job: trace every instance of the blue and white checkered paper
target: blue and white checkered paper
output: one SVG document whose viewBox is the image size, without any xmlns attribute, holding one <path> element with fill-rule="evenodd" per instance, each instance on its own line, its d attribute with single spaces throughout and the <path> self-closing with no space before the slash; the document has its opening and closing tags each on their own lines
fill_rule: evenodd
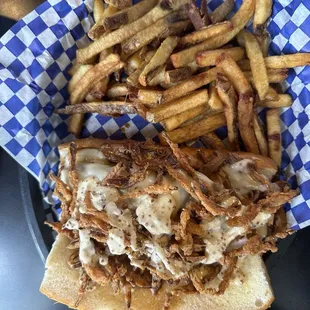
<svg viewBox="0 0 310 310">
<path fill-rule="evenodd" d="M 54 110 L 64 106 L 69 98 L 66 88 L 69 78 L 67 71 L 71 66 L 76 54 L 76 49 L 86 45 L 90 42 L 86 34 L 93 24 L 92 11 L 92 0 L 48 0 L 12 27 L 0 40 L 0 144 L 18 162 L 39 180 L 44 195 L 52 203 L 50 184 L 47 176 L 50 171 L 56 172 L 58 160 L 57 144 L 75 139 L 67 130 L 67 117 L 53 114 Z M 285 88 L 294 98 L 293 107 L 281 110 L 281 120 L 283 144 L 283 168 L 289 181 L 294 188 L 300 187 L 301 194 L 291 204 L 286 206 L 287 215 L 292 228 L 297 229 L 310 225 L 310 125 L 309 121 L 310 109 L 310 67 L 291 69 Z M 272 37 L 271 54 L 288 54 L 298 52 L 310 52 L 310 1 L 294 0 L 275 0 L 271 20 L 268 28 Z M 162 128 L 158 125 L 149 124 L 137 115 L 127 115 L 114 119 L 95 114 L 87 116 L 81 137 L 93 137 L 117 139 L 130 138 L 137 140 L 155 137 Z M 211 0 L 208 7 L 213 10 L 222 3 L 222 0 Z M 235 11 L 239 8 L 242 1 L 236 0 Z"/>
</svg>

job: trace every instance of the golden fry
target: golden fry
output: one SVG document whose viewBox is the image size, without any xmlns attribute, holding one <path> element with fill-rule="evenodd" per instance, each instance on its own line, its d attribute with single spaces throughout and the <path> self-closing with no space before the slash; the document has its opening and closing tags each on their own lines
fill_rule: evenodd
<svg viewBox="0 0 310 310">
<path fill-rule="evenodd" d="M 256 0 L 255 10 L 254 14 L 253 23 L 253 27 L 254 33 L 259 33 L 265 30 L 265 24 L 267 20 L 270 16 L 272 11 L 272 5 L 273 1 L 271 0 Z"/>
<path fill-rule="evenodd" d="M 280 99 L 278 98 L 280 98 L 278 93 L 277 92 L 273 87 L 269 86 L 269 89 L 266 97 L 265 100 L 272 101 L 276 101 Z"/>
<path fill-rule="evenodd" d="M 253 76 L 253 79 L 255 87 L 261 100 L 264 100 L 268 92 L 269 88 L 269 82 L 266 68 L 262 52 L 258 43 L 254 35 L 246 31 L 244 32 L 245 42 L 245 46 L 248 57 L 250 61 L 250 65 Z"/>
<path fill-rule="evenodd" d="M 242 94 L 250 94 L 252 93 L 252 89 L 250 84 L 245 76 L 237 64 L 232 58 L 232 57 L 225 53 L 223 53 L 218 57 L 216 66 L 221 69 L 231 82 L 239 95 Z"/>
<path fill-rule="evenodd" d="M 162 104 L 157 107 L 152 109 L 148 111 L 146 117 L 149 122 L 158 122 L 170 117 L 201 105 L 207 106 L 208 98 L 208 92 L 206 88 L 202 90 L 196 91 L 185 97 L 183 97 L 171 102 Z"/>
<path fill-rule="evenodd" d="M 158 4 L 150 11 L 142 17 L 135 21 L 101 37 L 97 40 L 86 47 L 77 51 L 77 57 L 78 63 L 84 63 L 88 60 L 97 55 L 102 51 L 117 44 L 121 43 L 132 36 L 169 14 L 173 11 L 178 10 L 182 5 L 186 4 L 190 0 L 171 0 L 168 7 L 166 0 L 160 0 Z"/>
<path fill-rule="evenodd" d="M 233 25 L 230 21 L 226 21 L 221 23 L 213 25 L 210 25 L 199 30 L 186 35 L 180 39 L 179 44 L 179 46 L 183 46 L 187 45 L 196 44 L 218 35 L 226 33 L 232 30 L 233 29 Z"/>
<path fill-rule="evenodd" d="M 210 132 L 200 137 L 200 139 L 205 146 L 210 149 L 219 150 L 225 150 L 226 148 L 223 142 L 217 136 L 214 132 Z"/>
<path fill-rule="evenodd" d="M 77 104 L 82 102 L 86 96 L 88 92 L 92 89 L 93 85 L 112 73 L 122 68 L 125 65 L 120 60 L 119 56 L 115 54 L 111 54 L 105 59 L 99 63 L 86 73 L 80 81 L 78 86 L 74 90 L 71 94 L 70 101 L 71 104 Z"/>
<path fill-rule="evenodd" d="M 129 88 L 127 84 L 125 83 L 114 83 L 116 84 L 112 84 L 107 91 L 107 96 L 110 98 L 126 97 L 129 93 Z"/>
<path fill-rule="evenodd" d="M 255 134 L 258 144 L 260 152 L 260 154 L 264 156 L 268 156 L 268 146 L 265 134 L 261 124 L 260 123 L 257 113 L 254 113 L 253 116 L 253 126 Z"/>
<path fill-rule="evenodd" d="M 215 110 L 219 110 L 223 109 L 223 104 L 218 94 L 215 83 L 214 81 L 210 83 L 209 90 L 209 102 L 208 102 L 211 109 Z"/>
<path fill-rule="evenodd" d="M 288 76 L 288 70 L 286 69 L 268 69 L 267 71 L 268 79 L 270 83 L 279 83 L 284 81 Z M 243 73 L 250 83 L 251 81 L 252 85 L 254 83 L 252 71 L 243 71 Z"/>
<path fill-rule="evenodd" d="M 103 98 L 107 92 L 108 84 L 110 79 L 108 78 L 110 77 L 106 77 L 97 83 L 95 85 L 91 91 L 90 91 L 86 97 L 86 101 L 89 102 L 102 101 Z"/>
<path fill-rule="evenodd" d="M 163 92 L 158 90 L 144 89 L 139 89 L 137 94 L 137 98 L 139 102 L 140 102 L 148 107 L 155 107 L 159 104 L 161 103 L 162 97 Z"/>
<path fill-rule="evenodd" d="M 212 68 L 212 69 L 192 77 L 184 81 L 179 84 L 164 91 L 163 96 L 163 102 L 166 103 L 176 99 L 182 97 L 199 88 L 203 86 L 208 84 L 216 79 L 216 76 L 219 71 L 222 71 L 217 68 Z"/>
<path fill-rule="evenodd" d="M 182 143 L 188 141 L 194 140 L 200 136 L 204 135 L 226 125 L 226 119 L 223 113 L 211 116 L 209 116 L 193 124 L 173 130 L 174 131 L 167 132 L 167 135 L 170 140 L 175 143 Z"/>
<path fill-rule="evenodd" d="M 76 63 L 75 62 L 69 70 L 68 69 L 68 74 L 72 77 L 77 71 L 82 65 L 83 67 L 83 65 Z"/>
<path fill-rule="evenodd" d="M 163 120 L 161 123 L 165 130 L 170 131 L 178 127 L 185 122 L 199 115 L 204 112 L 207 108 L 205 105 L 201 105 L 186 111 Z"/>
<path fill-rule="evenodd" d="M 263 107 L 274 108 L 278 108 L 289 107 L 291 106 L 293 102 L 291 96 L 287 94 L 279 94 L 279 99 L 277 100 L 269 100 L 259 101 L 257 102 L 257 106 Z"/>
<path fill-rule="evenodd" d="M 94 0 L 94 4 L 93 9 L 94 19 L 96 23 L 101 19 L 104 15 L 105 8 L 103 0 Z"/>
<path fill-rule="evenodd" d="M 255 36 L 260 46 L 262 53 L 264 57 L 268 57 L 269 48 L 270 44 L 270 36 L 268 32 L 266 31 L 264 31 L 260 34 Z"/>
<path fill-rule="evenodd" d="M 268 147 L 270 159 L 271 157 L 280 168 L 281 165 L 281 133 L 280 120 L 279 113 L 278 109 L 271 109 L 267 111 L 266 116 L 267 129 L 268 141 Z"/>
<path fill-rule="evenodd" d="M 147 76 L 150 72 L 163 65 L 164 65 L 169 58 L 170 55 L 176 46 L 178 42 L 179 38 L 174 36 L 169 36 L 171 37 L 166 38 L 158 49 L 153 57 L 148 64 L 147 64 L 142 72 L 139 77 L 139 81 L 141 85 L 146 86 L 147 84 Z"/>
<path fill-rule="evenodd" d="M 165 72 L 166 64 L 165 64 L 151 71 L 147 76 L 146 81 L 147 85 L 152 86 L 156 86 L 165 81 Z"/>
<path fill-rule="evenodd" d="M 191 2 L 185 5 L 185 9 L 189 18 L 193 25 L 196 31 L 197 30 L 198 30 L 205 26 L 204 21 L 201 16 L 199 10 L 196 5 L 195 1 L 191 1 Z"/>
<path fill-rule="evenodd" d="M 192 75 L 192 69 L 188 66 L 186 67 L 184 67 L 177 69 L 165 71 L 165 83 L 169 84 L 170 83 L 175 83 L 186 80 L 187 79 Z"/>
<path fill-rule="evenodd" d="M 132 6 L 132 0 L 105 0 L 106 3 L 119 9 L 122 9 L 127 8 Z"/>
<path fill-rule="evenodd" d="M 189 48 L 174 54 L 170 57 L 173 64 L 175 68 L 183 67 L 195 59 L 195 55 L 199 52 L 206 50 L 212 50 L 220 47 L 224 45 L 230 41 L 238 34 L 241 29 L 243 29 L 253 14 L 254 10 L 255 0 L 244 0 L 240 8 L 234 16 L 230 20 L 234 28 L 228 32 L 209 39 L 202 42 Z"/>
<path fill-rule="evenodd" d="M 234 48 L 219 49 L 201 52 L 196 55 L 196 61 L 199 66 L 199 67 L 214 66 L 215 66 L 217 58 L 223 53 L 227 54 L 232 57 L 235 61 L 238 61 L 244 58 L 245 53 L 244 49 L 243 49 L 239 47 L 232 47 Z"/>
<path fill-rule="evenodd" d="M 68 93 L 71 94 L 74 89 L 75 89 L 78 84 L 78 83 L 81 79 L 89 70 L 93 68 L 93 65 L 80 65 L 76 68 L 75 72 L 72 77 L 68 84 Z"/>
<path fill-rule="evenodd" d="M 224 0 L 224 2 L 210 14 L 210 18 L 212 23 L 215 24 L 224 20 L 227 15 L 233 10 L 234 6 L 234 0 Z"/>
<path fill-rule="evenodd" d="M 127 75 L 131 75 L 134 71 L 140 67 L 143 61 L 143 60 L 140 55 L 140 51 L 136 51 L 127 61 L 126 64 L 125 71 Z"/>
<path fill-rule="evenodd" d="M 238 125 L 238 120 L 237 103 L 238 99 L 235 91 L 232 84 L 224 74 L 220 73 L 217 75 L 216 86 L 216 90 L 217 88 L 218 95 L 222 102 L 224 107 L 224 112 L 226 119 L 227 126 L 228 132 L 228 141 L 230 150 L 235 151 L 240 150 L 239 142 Z"/>
</svg>

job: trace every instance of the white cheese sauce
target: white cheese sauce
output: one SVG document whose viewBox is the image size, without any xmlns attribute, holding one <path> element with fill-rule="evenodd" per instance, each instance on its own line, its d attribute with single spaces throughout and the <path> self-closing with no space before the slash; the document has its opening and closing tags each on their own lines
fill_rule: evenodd
<svg viewBox="0 0 310 310">
<path fill-rule="evenodd" d="M 118 228 L 113 228 L 109 230 L 109 236 L 108 234 L 107 244 L 111 253 L 112 254 L 117 255 L 121 255 L 125 253 L 125 247 L 126 249 L 125 240 L 125 236 L 124 231 Z"/>
<path fill-rule="evenodd" d="M 94 245 L 91 239 L 90 238 L 90 233 L 88 229 L 82 229 L 80 230 L 79 231 L 79 237 L 80 243 L 79 254 L 79 258 L 82 264 L 91 264 L 92 262 L 92 258 L 95 254 L 95 250 Z"/>
</svg>

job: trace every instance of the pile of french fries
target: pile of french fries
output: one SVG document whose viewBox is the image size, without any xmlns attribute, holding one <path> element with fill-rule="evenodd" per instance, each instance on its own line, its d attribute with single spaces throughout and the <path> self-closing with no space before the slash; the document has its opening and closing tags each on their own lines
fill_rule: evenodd
<svg viewBox="0 0 310 310">
<path fill-rule="evenodd" d="M 244 0 L 240 8 L 230 20 L 224 20 L 234 7 L 234 0 L 227 0 L 209 15 L 206 1 L 201 1 L 201 7 L 197 8 L 192 0 L 145 0 L 133 5 L 129 0 L 94 0 L 94 15 L 95 23 L 89 32 L 89 36 L 93 41 L 90 45 L 77 51 L 77 61 L 70 70 L 72 78 L 69 83 L 70 105 L 57 113 L 73 114 L 69 126 L 69 131 L 78 136 L 82 126 L 84 113 L 98 113 L 115 117 L 129 113 L 137 113 L 150 122 L 161 122 L 170 140 L 176 143 L 190 142 L 200 137 L 205 144 L 217 149 L 225 147 L 232 151 L 244 150 L 271 157 L 279 166 L 281 162 L 281 142 L 279 108 L 292 106 L 292 99 L 289 95 L 281 93 L 281 87 L 276 84 L 282 82 L 288 77 L 288 68 L 310 64 L 310 53 L 299 53 L 291 55 L 268 56 L 269 36 L 266 30 L 266 22 L 271 15 L 272 0 Z M 224 125 L 228 127 L 228 142 L 226 147 L 213 132 Z M 257 114 L 256 107 L 264 107 L 268 109 L 266 116 L 267 135 Z M 243 29 L 253 16 L 253 33 Z"/>
</svg>

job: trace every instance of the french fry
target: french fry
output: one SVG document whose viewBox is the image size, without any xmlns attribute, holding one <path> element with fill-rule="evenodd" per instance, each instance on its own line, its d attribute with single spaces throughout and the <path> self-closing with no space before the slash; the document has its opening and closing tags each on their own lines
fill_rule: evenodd
<svg viewBox="0 0 310 310">
<path fill-rule="evenodd" d="M 163 64 L 150 72 L 147 76 L 146 79 L 146 84 L 149 86 L 156 86 L 165 81 L 165 72 L 166 64 Z"/>
<path fill-rule="evenodd" d="M 234 48 L 219 49 L 201 52 L 196 54 L 196 61 L 199 66 L 200 67 L 215 66 L 217 58 L 223 53 L 228 54 L 233 59 L 236 61 L 240 60 L 244 58 L 245 52 L 243 48 L 237 47 L 232 47 Z"/>
<path fill-rule="evenodd" d="M 165 71 L 165 82 L 169 84 L 170 83 L 174 83 L 182 81 L 189 78 L 192 74 L 192 69 L 188 66 L 186 67 L 184 67 L 177 69 Z"/>
<path fill-rule="evenodd" d="M 129 114 L 133 114 L 137 113 L 135 106 L 129 103 L 125 103 L 122 101 L 109 101 L 107 102 L 92 102 L 66 106 L 64 109 L 60 109 L 56 110 L 56 113 L 61 114 L 77 114 L 94 113 L 98 113 L 104 115 Z"/>
<path fill-rule="evenodd" d="M 170 55 L 176 46 L 179 38 L 174 36 L 169 36 L 171 37 L 166 38 L 158 49 L 153 57 L 148 64 L 147 64 L 142 72 L 139 77 L 139 81 L 141 85 L 146 86 L 147 84 L 146 80 L 147 76 L 150 72 L 163 65 L 164 65 L 169 58 Z"/>
<path fill-rule="evenodd" d="M 112 84 L 107 91 L 107 96 L 112 99 L 120 97 L 126 97 L 129 93 L 129 88 L 127 84 L 125 83 L 114 83 L 116 84 Z"/>
<path fill-rule="evenodd" d="M 158 4 L 151 10 L 145 15 L 134 22 L 126 25 L 116 30 L 101 37 L 86 47 L 77 51 L 77 57 L 78 63 L 84 63 L 102 51 L 117 44 L 121 43 L 132 36 L 169 14 L 173 11 L 178 10 L 182 5 L 186 4 L 190 0 L 172 0 L 168 2 L 167 0 L 160 0 Z"/>
<path fill-rule="evenodd" d="M 268 57 L 269 48 L 270 44 L 270 36 L 268 32 L 266 31 L 264 31 L 260 34 L 255 36 L 260 46 L 262 53 L 264 57 Z"/>
<path fill-rule="evenodd" d="M 126 74 L 128 75 L 132 74 L 135 70 L 139 68 L 143 61 L 143 60 L 140 56 L 140 50 L 136 52 L 130 57 L 129 57 L 126 63 L 125 70 Z"/>
<path fill-rule="evenodd" d="M 179 46 L 183 46 L 195 44 L 199 43 L 205 40 L 230 31 L 233 29 L 233 25 L 230 21 L 227 21 L 213 25 L 210 25 L 199 30 L 186 35 L 180 39 L 179 44 Z"/>
<path fill-rule="evenodd" d="M 217 73 L 221 71 L 217 68 L 213 68 L 205 72 L 201 73 L 186 80 L 177 85 L 170 88 L 164 91 L 163 96 L 163 102 L 166 103 L 176 99 L 182 97 L 199 88 L 203 86 L 208 84 L 216 79 L 216 77 Z"/>
<path fill-rule="evenodd" d="M 266 116 L 267 129 L 268 143 L 268 148 L 270 159 L 271 157 L 280 168 L 281 165 L 281 135 L 280 120 L 279 113 L 278 109 L 271 109 L 267 111 Z"/>
<path fill-rule="evenodd" d="M 173 64 L 175 68 L 183 67 L 195 59 L 195 55 L 199 52 L 206 50 L 210 50 L 218 48 L 224 45 L 230 41 L 238 34 L 241 29 L 243 29 L 253 14 L 254 10 L 255 0 L 244 0 L 240 8 L 234 16 L 230 20 L 233 25 L 233 29 L 228 32 L 206 40 L 200 43 L 189 48 L 174 54 L 170 57 Z"/>
<path fill-rule="evenodd" d="M 205 146 L 206 147 L 210 149 L 219 150 L 225 150 L 226 148 L 223 142 L 217 136 L 214 132 L 210 132 L 200 137 L 200 139 Z"/>
<path fill-rule="evenodd" d="M 245 47 L 245 41 L 244 34 L 245 30 L 243 28 L 236 36 L 237 41 L 240 47 L 246 48 Z"/>
<path fill-rule="evenodd" d="M 193 92 L 189 95 L 168 103 L 161 104 L 161 105 L 148 111 L 146 117 L 149 122 L 153 122 L 155 123 L 163 120 L 170 117 L 201 105 L 207 106 L 208 98 L 208 92 L 206 88 L 202 90 Z"/>
<path fill-rule="evenodd" d="M 193 124 L 183 127 L 176 129 L 166 133 L 168 137 L 172 142 L 177 143 L 181 143 L 193 140 L 201 136 L 211 132 L 221 127 L 226 125 L 226 121 L 225 117 L 223 113 L 209 116 Z"/>
<path fill-rule="evenodd" d="M 265 57 L 264 59 L 266 68 L 269 69 L 281 69 L 292 68 L 300 66 L 310 65 L 310 53 L 297 53 L 295 54 L 284 55 L 278 56 L 273 56 Z M 244 71 L 249 71 L 250 69 L 250 65 L 249 60 L 245 59 L 238 61 L 238 63 L 239 67 Z"/>
<path fill-rule="evenodd" d="M 141 64 L 132 74 L 128 76 L 126 80 L 128 84 L 135 87 L 139 87 L 140 85 L 139 80 L 138 80 L 140 75 L 152 57 L 154 56 L 155 52 L 156 51 L 149 51 L 145 57 L 145 59 Z"/>
<path fill-rule="evenodd" d="M 268 156 L 268 146 L 265 134 L 261 124 L 258 117 L 257 113 L 254 113 L 253 116 L 253 126 L 255 134 L 258 144 L 260 152 L 260 154 L 264 156 Z"/>
<path fill-rule="evenodd" d="M 238 125 L 238 120 L 237 103 L 238 99 L 232 84 L 224 74 L 218 72 L 216 83 L 216 88 L 219 96 L 223 104 L 224 108 L 224 112 L 226 119 L 227 126 L 228 132 L 228 141 L 230 150 L 235 151 L 240 150 L 239 142 Z"/>
<path fill-rule="evenodd" d="M 254 14 L 253 23 L 253 27 L 254 33 L 259 33 L 265 30 L 265 24 L 268 18 L 270 17 L 272 9 L 272 5 L 273 1 L 271 0 L 256 0 L 255 10 Z"/>
<path fill-rule="evenodd" d="M 79 137 L 82 127 L 84 120 L 84 114 L 75 114 L 73 115 L 72 115 L 69 121 L 68 128 L 68 132 L 72 133 L 75 137 Z"/>
<path fill-rule="evenodd" d="M 288 70 L 286 69 L 267 69 L 267 72 L 269 83 L 280 83 L 284 81 L 288 76 Z M 254 83 L 253 76 L 251 71 L 243 71 L 243 73 L 250 83 L 251 81 L 252 85 Z"/>
<path fill-rule="evenodd" d="M 139 89 L 137 93 L 137 100 L 148 107 L 155 107 L 159 104 L 160 104 L 162 100 L 162 96 L 163 92 L 161 91 L 149 89 Z"/>
<path fill-rule="evenodd" d="M 107 92 L 107 89 L 109 81 L 110 80 L 109 77 L 105 77 L 105 78 L 98 82 L 88 94 L 86 97 L 86 101 L 89 102 L 97 101 L 101 101 Z"/>
<path fill-rule="evenodd" d="M 90 30 L 89 29 L 88 35 L 92 40 L 96 40 L 97 39 L 104 34 L 107 33 L 105 29 L 102 20 L 103 22 L 103 19 L 114 14 L 118 12 L 118 9 L 115 7 L 109 5 L 104 11 L 102 14 L 101 18 L 97 21 L 96 22 Z"/>
<path fill-rule="evenodd" d="M 105 8 L 103 0 L 94 0 L 93 10 L 94 18 L 95 22 L 98 22 L 104 15 Z"/>
<path fill-rule="evenodd" d="M 208 8 L 207 0 L 201 0 L 200 10 L 205 26 L 209 26 L 207 25 L 211 24 L 211 20 L 209 15 Z"/>
<path fill-rule="evenodd" d="M 210 107 L 214 110 L 219 110 L 223 109 L 223 104 L 218 94 L 215 83 L 214 81 L 210 83 L 209 90 L 209 102 L 208 102 Z"/>
<path fill-rule="evenodd" d="M 185 5 L 185 9 L 187 12 L 187 14 L 193 25 L 196 30 L 198 30 L 205 26 L 204 22 L 196 5 L 195 0 L 192 0 L 191 2 Z"/>
<path fill-rule="evenodd" d="M 287 94 L 279 94 L 279 99 L 277 100 L 267 100 L 259 101 L 257 102 L 257 106 L 261 107 L 276 108 L 290 107 L 291 106 L 293 102 L 291 96 Z"/>
<path fill-rule="evenodd" d="M 224 2 L 216 9 L 210 14 L 210 18 L 212 23 L 215 24 L 224 20 L 227 15 L 233 10 L 234 6 L 234 0 L 224 0 Z"/>
<path fill-rule="evenodd" d="M 122 9 L 127 8 L 132 6 L 132 0 L 105 0 L 106 3 L 119 9 Z"/>
<path fill-rule="evenodd" d="M 166 131 L 170 131 L 178 127 L 185 122 L 199 115 L 205 111 L 207 107 L 203 105 L 195 107 L 189 110 L 187 110 L 179 114 L 173 116 L 169 118 L 165 119 L 161 122 L 162 125 Z"/>
<path fill-rule="evenodd" d="M 180 127 L 185 127 L 196 123 L 208 117 L 223 113 L 224 112 L 223 109 L 219 110 L 214 110 L 210 108 L 207 108 L 204 112 L 197 116 L 181 124 Z"/>
<path fill-rule="evenodd" d="M 243 142 L 245 146 L 246 151 L 253 153 L 258 154 L 260 153 L 258 145 L 253 127 L 252 123 L 253 121 L 253 97 L 248 94 L 242 94 L 239 96 L 238 107 L 238 121 L 240 134 Z"/>
<path fill-rule="evenodd" d="M 223 53 L 218 57 L 217 61 L 216 66 L 222 70 L 231 82 L 239 95 L 242 94 L 252 94 L 252 89 L 250 84 L 245 76 L 237 64 L 232 58 L 232 57 L 225 53 Z"/>
<path fill-rule="evenodd" d="M 69 70 L 68 69 L 68 74 L 72 77 L 77 71 L 82 65 L 83 67 L 83 65 L 76 63 L 75 62 Z"/>
<path fill-rule="evenodd" d="M 248 57 L 250 61 L 250 65 L 253 76 L 253 79 L 255 87 L 261 100 L 264 100 L 268 93 L 269 87 L 269 82 L 266 68 L 262 52 L 258 43 L 254 35 L 246 31 L 244 32 L 245 42 L 245 46 Z"/>
<path fill-rule="evenodd" d="M 78 87 L 74 88 L 73 92 L 71 93 L 70 102 L 72 104 L 77 104 L 82 102 L 87 94 L 92 89 L 93 85 L 100 81 L 106 76 L 118 70 L 124 66 L 124 63 L 120 61 L 119 56 L 115 54 L 111 54 L 105 59 L 96 65 L 85 74 L 82 78 L 78 84 Z"/>
<path fill-rule="evenodd" d="M 99 62 L 103 61 L 106 57 L 112 53 L 113 49 L 114 48 L 109 48 L 107 49 L 102 51 L 99 56 Z"/>
<path fill-rule="evenodd" d="M 276 101 L 280 99 L 279 95 L 275 89 L 273 87 L 269 86 L 269 89 L 266 97 L 265 100 L 272 101 Z"/>
<path fill-rule="evenodd" d="M 104 27 L 106 31 L 110 31 L 118 28 L 124 25 L 129 24 L 135 21 L 144 15 L 149 11 L 156 5 L 158 1 L 156 0 L 145 0 L 139 2 L 131 7 L 115 13 L 115 14 L 105 17 L 101 20 L 98 22 Z"/>
<path fill-rule="evenodd" d="M 70 81 L 69 81 L 67 89 L 69 94 L 73 93 L 72 92 L 77 86 L 82 77 L 91 69 L 93 68 L 93 65 L 81 65 L 77 67 L 75 68 L 77 68 Z"/>
</svg>

